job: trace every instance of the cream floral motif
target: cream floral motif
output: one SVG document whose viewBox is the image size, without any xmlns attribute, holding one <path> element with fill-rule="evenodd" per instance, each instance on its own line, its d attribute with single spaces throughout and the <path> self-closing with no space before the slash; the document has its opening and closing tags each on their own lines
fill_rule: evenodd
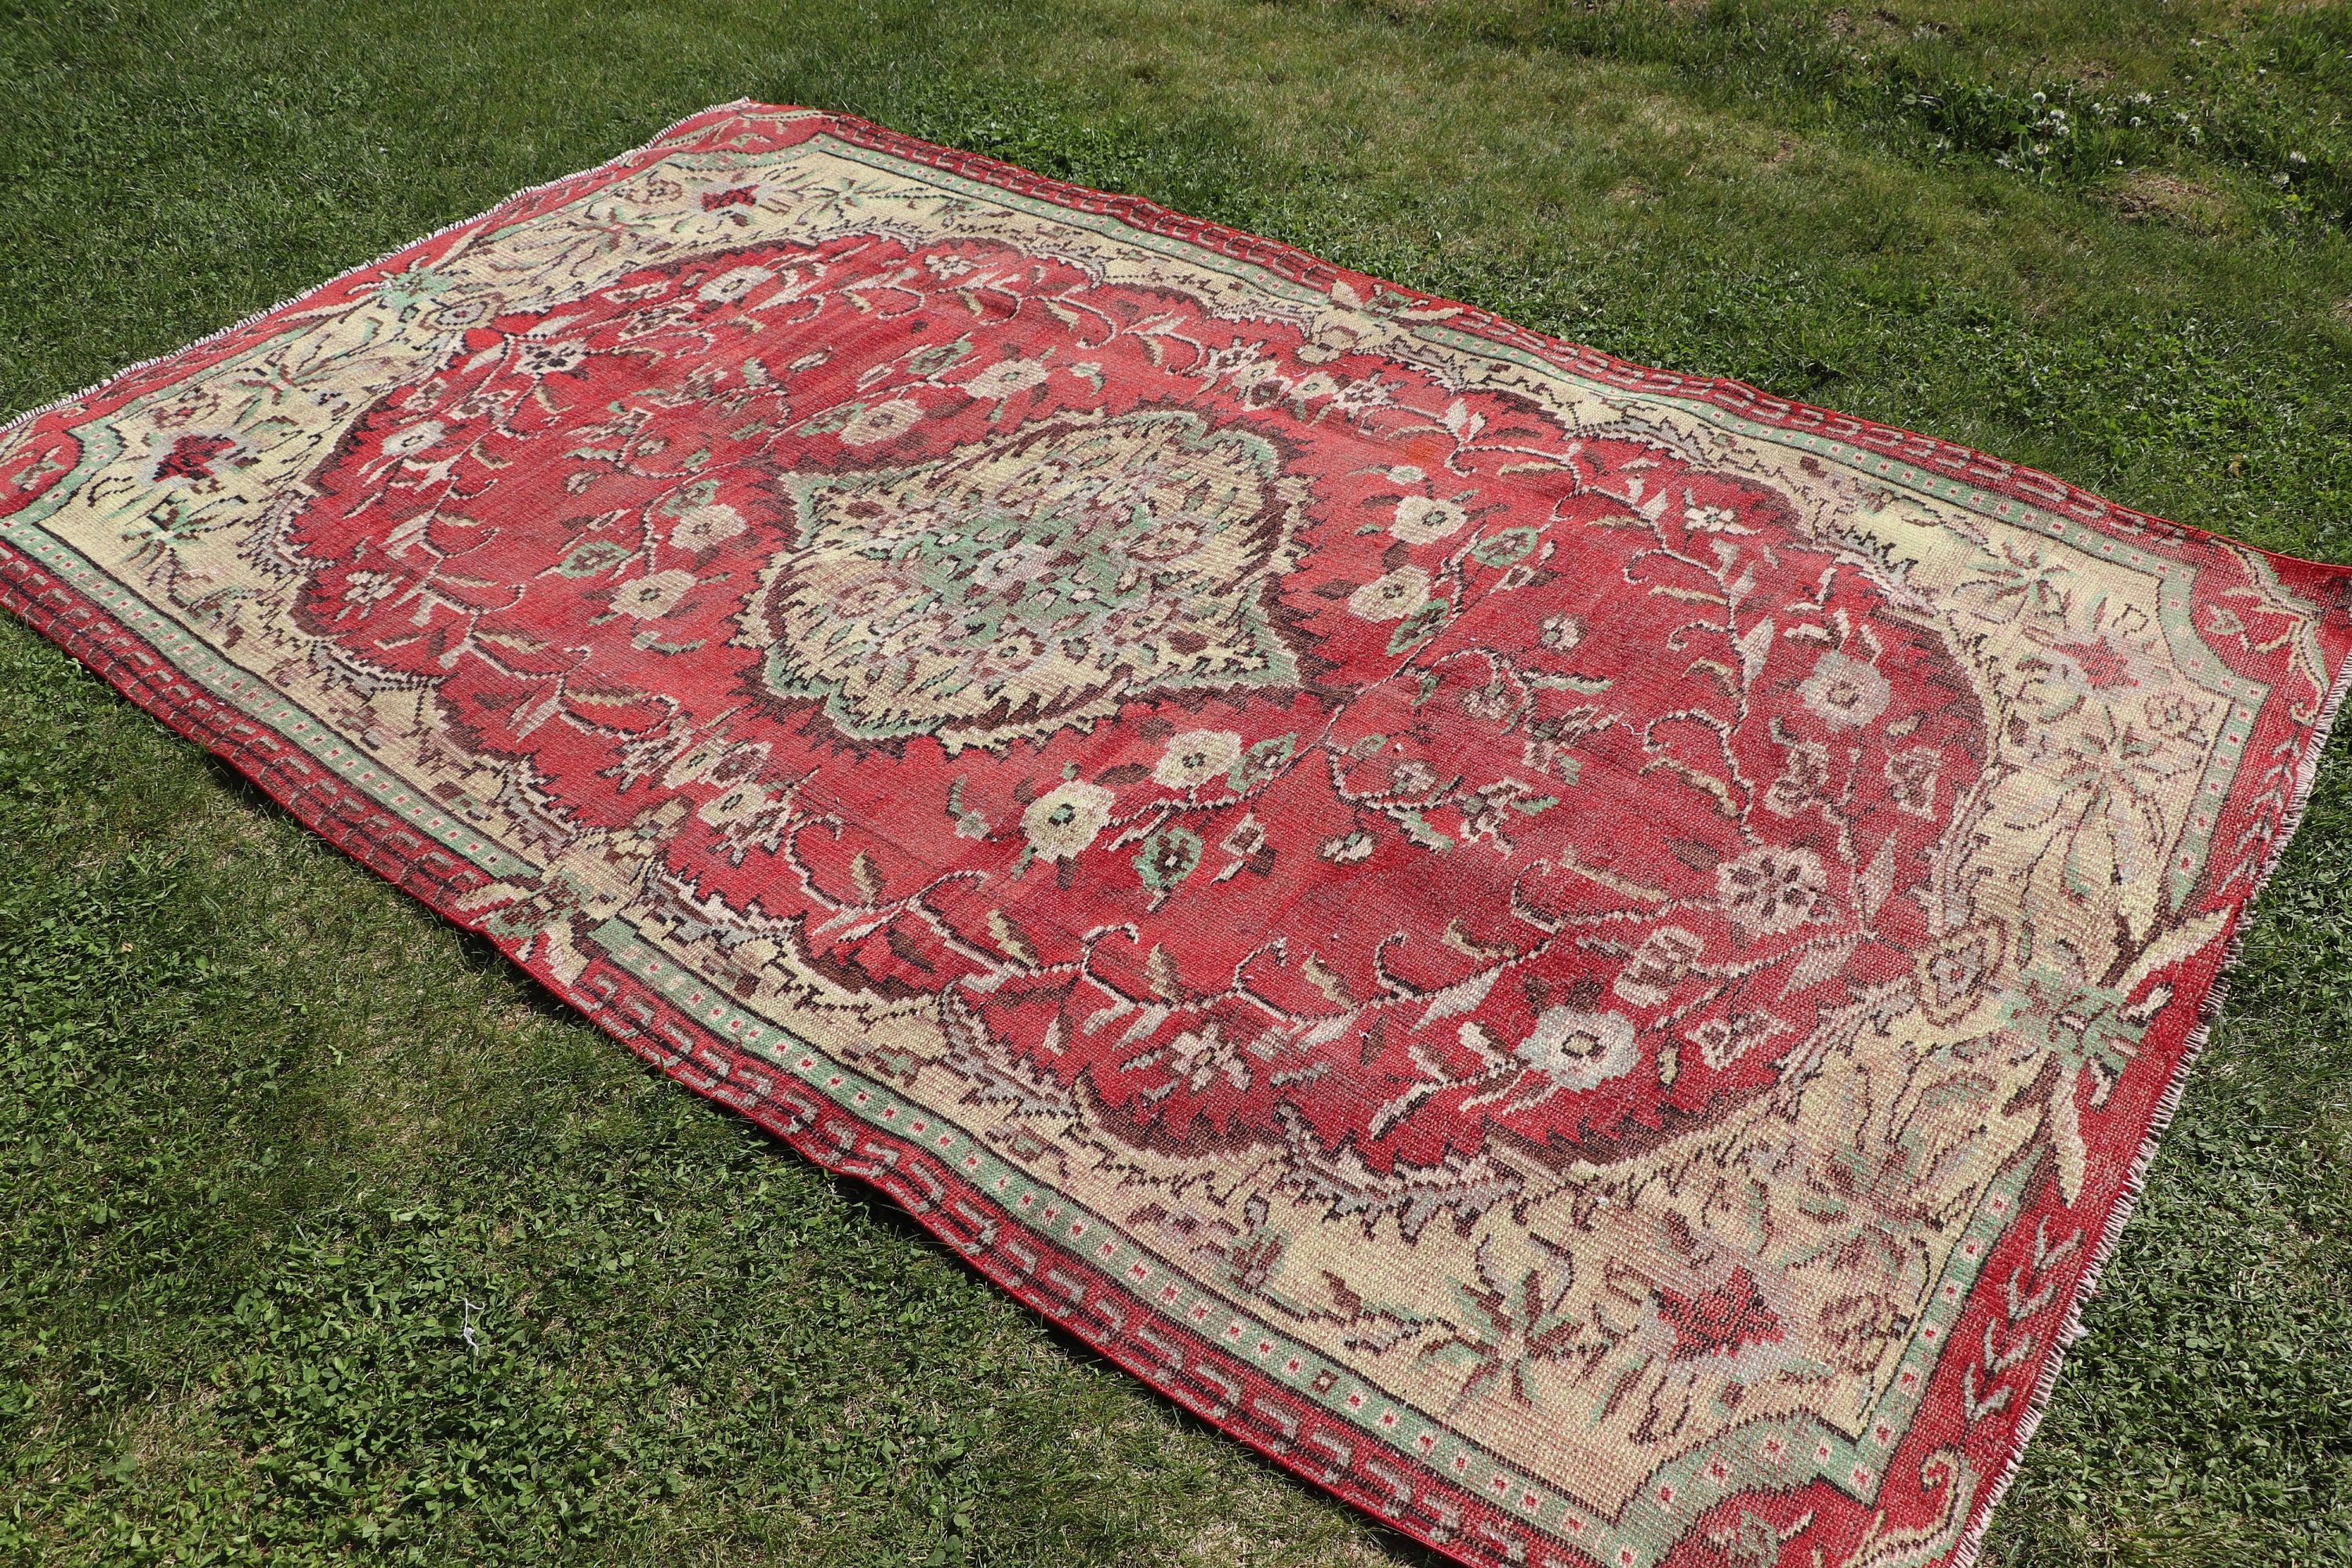
<svg viewBox="0 0 2352 1568">
<path fill-rule="evenodd" d="M 1023 814 L 1022 827 L 1034 854 L 1047 860 L 1067 859 L 1089 847 L 1108 823 L 1113 796 L 1109 791 L 1086 782 L 1065 782 L 1032 803 Z"/>
<path fill-rule="evenodd" d="M 1867 724 L 1884 713 L 1893 693 L 1887 680 L 1868 664 L 1835 652 L 1824 653 L 1800 690 L 1807 708 L 1833 728 L 1853 728 Z"/>
<path fill-rule="evenodd" d="M 1173 789 L 1192 789 L 1229 774 L 1242 763 L 1243 750 L 1240 736 L 1227 731 L 1196 731 L 1180 734 L 1171 740 L 1153 771 L 1154 779 Z"/>
<path fill-rule="evenodd" d="M 1395 620 L 1406 616 L 1428 602 L 1431 585 L 1427 574 L 1419 567 L 1404 566 L 1385 574 L 1356 590 L 1347 601 L 1350 612 L 1368 620 L 1381 621 Z"/>
<path fill-rule="evenodd" d="M 919 404 L 906 400 L 894 400 L 877 404 L 860 410 L 850 418 L 840 434 L 845 444 L 858 447 L 873 446 L 894 440 L 913 427 L 922 416 Z"/>
<path fill-rule="evenodd" d="M 1409 544 L 1425 544 L 1454 536 L 1469 521 L 1468 513 L 1459 502 L 1410 495 L 1400 501 L 1389 531 Z"/>
<path fill-rule="evenodd" d="M 1736 921 L 1757 934 L 1785 932 L 1804 921 L 1811 914 L 1826 891 L 1828 877 L 1818 856 L 1801 847 L 1776 848 L 1759 847 L 1717 867 L 1718 900 Z"/>
<path fill-rule="evenodd" d="M 670 538 L 673 544 L 683 550 L 698 551 L 737 537 L 750 525 L 738 510 L 725 504 L 704 504 L 692 507 L 682 512 L 672 526 Z"/>
<path fill-rule="evenodd" d="M 1549 1009 L 1538 1016 L 1534 1032 L 1513 1048 L 1513 1054 L 1563 1089 L 1591 1089 L 1630 1071 L 1639 1059 L 1633 1024 L 1619 1013 L 1593 1013 L 1563 1006 Z"/>
</svg>

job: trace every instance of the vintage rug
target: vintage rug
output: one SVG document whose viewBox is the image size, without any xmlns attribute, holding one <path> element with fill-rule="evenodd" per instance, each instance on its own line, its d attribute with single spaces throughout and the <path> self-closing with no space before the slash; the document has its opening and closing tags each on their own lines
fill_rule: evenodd
<svg viewBox="0 0 2352 1568">
<path fill-rule="evenodd" d="M 2150 519 L 1973 451 L 1713 382 L 1640 368 L 1229 230 L 818 112 L 736 103 L 10 427 L 0 442 L 6 605 L 371 867 L 473 930 L 653 1063 L 893 1197 L 992 1279 L 1195 1413 L 1400 1530 L 1475 1564 L 1895 1566 L 1966 1562 L 2028 1436 L 2210 1013 L 2238 922 L 2294 823 L 2352 650 L 2347 574 Z"/>
</svg>

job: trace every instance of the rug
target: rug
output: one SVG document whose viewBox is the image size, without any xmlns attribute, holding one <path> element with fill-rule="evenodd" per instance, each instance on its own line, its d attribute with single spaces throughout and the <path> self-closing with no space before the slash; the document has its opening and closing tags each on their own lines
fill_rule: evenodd
<svg viewBox="0 0 2352 1568">
<path fill-rule="evenodd" d="M 1967 1562 L 2032 1429 L 2200 1038 L 2242 918 L 2295 819 L 2352 651 L 2351 575 L 2158 521 L 1967 449 L 1716 382 L 1638 367 L 1227 229 L 816 111 L 734 103 L 14 426 L 0 439 L 7 606 L 367 865 L 500 949 L 639 1055 L 896 1201 L 981 1272 L 1192 1412 L 1403 1532 L 1471 1564 L 1919 1566 Z"/>
</svg>

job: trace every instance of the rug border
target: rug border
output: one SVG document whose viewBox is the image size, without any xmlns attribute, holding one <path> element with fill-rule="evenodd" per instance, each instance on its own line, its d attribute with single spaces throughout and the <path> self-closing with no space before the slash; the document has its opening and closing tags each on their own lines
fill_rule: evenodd
<svg viewBox="0 0 2352 1568">
<path fill-rule="evenodd" d="M 2298 763 L 2294 787 L 2278 833 L 2232 921 L 2222 954 L 2199 1013 L 2107 1217 L 2100 1237 L 2078 1281 L 2065 1318 L 2014 1431 L 2003 1466 L 1973 1509 L 1973 1521 L 1944 1568 L 1975 1568 L 1995 1510 L 2021 1473 L 2025 1455 L 2054 1394 L 2056 1383 L 2071 1348 L 2087 1331 L 2085 1313 L 2100 1285 L 2104 1270 L 2118 1250 L 2124 1230 L 2143 1194 L 2161 1141 L 2183 1102 L 2190 1071 L 2209 1044 L 2227 1001 L 2232 973 L 2242 957 L 2253 912 L 2306 814 L 2323 758 L 2352 685 L 2352 655 L 2347 656 L 2315 721 L 2311 743 Z"/>
<path fill-rule="evenodd" d="M 921 140 L 846 113 L 739 98 L 677 119 L 643 142 L 590 167 L 516 191 L 484 211 L 435 229 L 191 342 L 118 369 L 88 387 L 0 420 L 0 443 L 43 417 L 96 401 L 149 370 L 205 352 L 294 307 L 530 200 L 605 175 L 701 122 L 734 112 L 817 120 L 849 141 L 1216 251 L 1326 290 L 1357 278 L 1424 306 L 1444 309 L 1476 334 L 1534 351 L 1570 374 L 1654 396 L 1705 401 L 1756 424 L 1807 432 L 1887 454 L 2039 510 L 2190 542 L 2215 542 L 2328 576 L 2352 574 L 2351 567 L 2289 554 L 2130 508 L 2042 472 L 1940 438 L 1770 395 L 1743 381 L 1662 371 L 1520 326 L 1476 306 L 1339 267 L 1301 249 L 1150 202 L 1044 176 L 1004 161 Z M 1359 1483 L 1353 1464 L 1323 1467 L 1255 1432 L 1239 1409 L 1190 1394 L 1174 1374 L 1150 1367 L 1123 1324 L 1104 1331 L 1065 1300 L 959 1238 L 923 1195 L 886 1166 L 855 1170 L 849 1142 L 819 1138 L 830 1118 L 896 1144 L 897 1136 L 835 1110 L 786 1115 L 768 1094 L 731 1088 L 736 1076 L 772 1077 L 774 1066 L 716 1037 L 679 1006 L 603 961 L 567 983 L 541 960 L 519 957 L 499 942 L 505 956 L 623 1046 L 698 1094 L 735 1109 L 819 1166 L 878 1190 L 995 1285 L 1203 1421 L 1385 1526 L 1461 1562 L 1517 1562 L 1513 1544 L 1472 1524 L 1489 1521 L 1591 1563 L 1597 1559 L 1548 1530 L 1516 1519 L 1424 1468 L 1429 1485 L 1462 1504 L 1458 1527 L 1426 1527 Z M 142 636 L 0 541 L 0 604 L 174 732 L 228 762 L 302 824 L 461 929 L 485 935 L 486 920 L 463 913 L 458 902 L 480 873 L 318 764 L 306 750 L 190 682 Z M 1963 1531 L 1941 1557 L 1946 1568 L 1973 1568 L 1995 1510 L 2016 1479 L 2105 1268 L 2114 1256 L 2196 1062 L 2219 1019 L 2254 909 L 2305 814 L 2334 724 L 2352 686 L 2349 656 L 2325 696 L 2276 836 L 2232 919 L 2222 957 L 2131 1162 L 1997 1472 L 1972 1501 Z M 1124 1296 L 1118 1284 L 1033 1230 L 1033 1239 Z M 1223 1362 L 1222 1349 L 1154 1315 L 1152 1323 Z"/>
</svg>

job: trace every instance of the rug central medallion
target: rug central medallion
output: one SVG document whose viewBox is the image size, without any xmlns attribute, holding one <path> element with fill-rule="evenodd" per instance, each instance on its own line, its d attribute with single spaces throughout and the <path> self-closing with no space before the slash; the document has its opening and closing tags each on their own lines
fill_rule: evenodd
<svg viewBox="0 0 2352 1568">
<path fill-rule="evenodd" d="M 821 700 L 831 721 L 848 735 L 878 740 L 935 733 L 948 747 L 1033 735 L 1115 711 L 1122 702 L 1174 688 L 1288 685 L 1297 668 L 1263 605 L 1265 584 L 1286 568 L 1303 483 L 1284 478 L 1273 442 L 1244 430 L 1217 430 L 1189 410 L 1160 408 L 1102 419 L 1053 418 L 964 447 L 935 464 L 849 475 L 789 475 L 778 481 L 797 523 L 793 548 L 778 554 L 745 621 L 745 637 L 768 648 L 763 678 L 778 696 Z"/>
</svg>

